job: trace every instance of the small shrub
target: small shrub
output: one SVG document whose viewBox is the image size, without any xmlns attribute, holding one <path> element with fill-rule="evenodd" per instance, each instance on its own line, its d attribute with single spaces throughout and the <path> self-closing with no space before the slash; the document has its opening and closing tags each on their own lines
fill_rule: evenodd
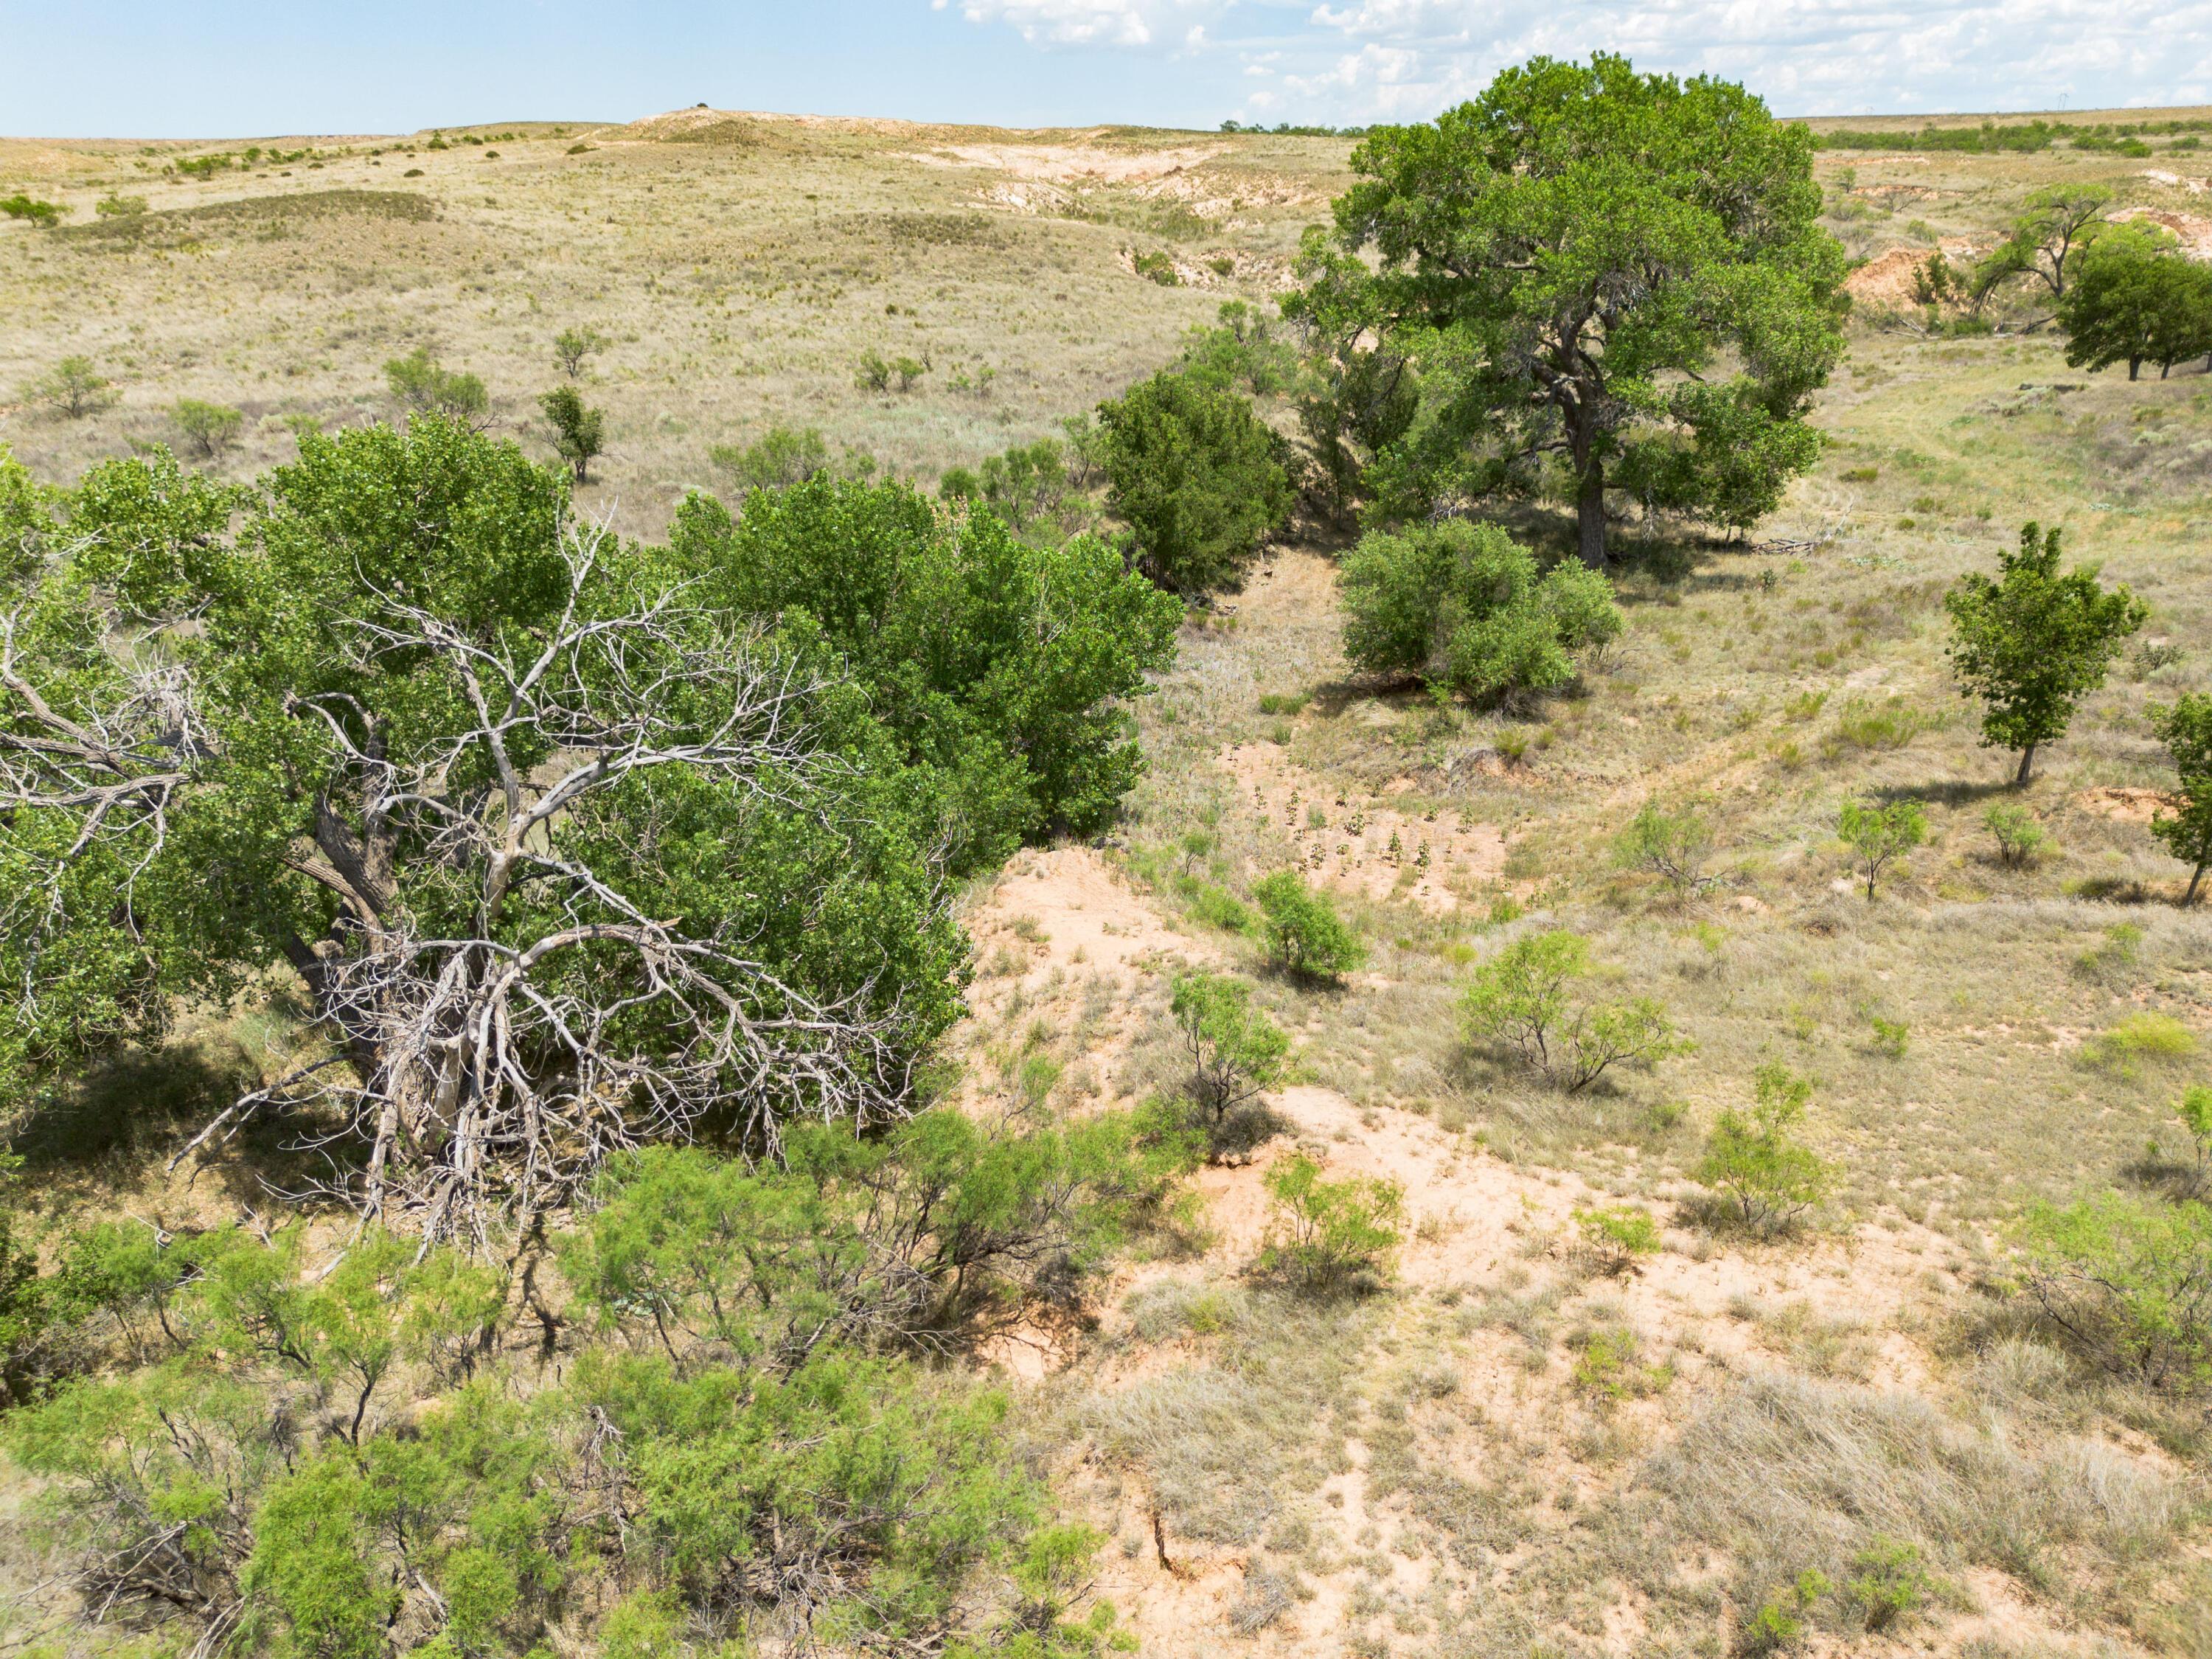
<svg viewBox="0 0 2212 1659">
<path fill-rule="evenodd" d="M 1514 1049 L 1525 1062 L 1572 1093 L 1584 1089 L 1616 1063 L 1648 1064 L 1690 1049 L 1690 1042 L 1678 1034 L 1656 1000 L 1641 997 L 1620 1004 L 1586 1006 L 1573 995 L 1571 986 L 1591 971 L 1588 941 L 1571 932 L 1555 930 L 1518 939 L 1477 970 L 1462 999 L 1462 1010 L 1471 1039 Z"/>
<path fill-rule="evenodd" d="M 902 356 L 892 360 L 889 366 L 890 374 L 896 382 L 896 390 L 902 393 L 908 392 L 930 369 L 929 362 L 906 356 Z"/>
<path fill-rule="evenodd" d="M 1879 1537 L 1851 1559 L 1850 1575 L 1841 1589 L 1841 1599 L 1869 1633 L 1880 1633 L 1891 1628 L 1907 1614 L 1926 1603 L 1936 1589 L 1936 1583 L 1925 1571 L 1917 1547 L 1909 1542 Z"/>
<path fill-rule="evenodd" d="M 604 410 L 586 406 L 574 385 L 562 385 L 545 393 L 538 401 L 551 429 L 556 453 L 571 467 L 574 481 L 580 485 L 588 483 L 588 465 L 604 451 Z"/>
<path fill-rule="evenodd" d="M 830 462 L 826 443 L 819 429 L 772 427 L 759 439 L 747 446 L 718 445 L 709 450 L 710 461 L 727 476 L 734 489 L 741 493 L 757 489 L 784 489 L 830 471 Z"/>
<path fill-rule="evenodd" d="M 25 400 L 42 404 L 68 419 L 80 419 L 111 407 L 118 396 L 111 382 L 100 374 L 90 359 L 81 355 L 64 357 L 51 372 L 25 389 Z"/>
<path fill-rule="evenodd" d="M 1738 1652 L 1750 1659 L 1761 1659 L 1796 1647 L 1804 1636 L 1804 1620 L 1814 1604 L 1831 1592 L 1832 1584 L 1818 1570 L 1807 1570 L 1792 1587 L 1765 1602 L 1745 1624 L 1738 1639 Z"/>
<path fill-rule="evenodd" d="M 15 195 L 0 199 L 0 213 L 15 219 L 27 221 L 39 228 L 52 228 L 67 212 L 67 209 L 53 203 L 34 198 L 19 191 Z"/>
<path fill-rule="evenodd" d="M 2049 834 L 2026 807 L 2014 804 L 2000 804 L 1990 807 L 1984 815 L 1984 823 L 1997 844 L 1999 862 L 2015 868 L 2031 864 L 2044 852 L 2050 842 Z"/>
<path fill-rule="evenodd" d="M 1701 872 L 1713 840 L 1711 824 L 1693 806 L 1670 814 L 1655 802 L 1647 802 L 1615 841 L 1614 855 L 1618 865 L 1656 875 L 1671 889 L 1678 899 L 1686 898 L 1711 883 Z"/>
<path fill-rule="evenodd" d="M 147 198 L 112 193 L 97 200 L 94 210 L 98 217 L 135 217 L 144 214 L 149 210 Z"/>
<path fill-rule="evenodd" d="M 181 398 L 173 405 L 172 415 L 180 433 L 205 459 L 213 459 L 235 444 L 242 428 L 242 412 L 234 408 L 191 398 Z"/>
<path fill-rule="evenodd" d="M 1638 1258 L 1657 1253 L 1662 1246 L 1658 1225 L 1649 1212 L 1638 1206 L 1622 1205 L 1592 1210 L 1576 1210 L 1572 1218 L 1579 1232 L 1581 1250 L 1597 1272 L 1611 1278 L 1636 1272 Z"/>
<path fill-rule="evenodd" d="M 1640 1364 L 1640 1345 L 1634 1332 L 1624 1327 L 1612 1327 L 1579 1333 L 1569 1339 L 1568 1347 L 1577 1355 L 1570 1371 L 1570 1385 L 1595 1400 L 1606 1403 L 1663 1392 L 1674 1378 L 1671 1366 Z"/>
<path fill-rule="evenodd" d="M 574 380 L 581 377 L 587 358 L 605 349 L 608 341 L 596 331 L 586 325 L 564 329 L 554 337 L 553 349 L 556 366 L 568 378 Z"/>
<path fill-rule="evenodd" d="M 1232 1109 L 1274 1085 L 1283 1076 L 1291 1039 L 1264 1012 L 1252 1007 L 1249 984 L 1227 975 L 1201 972 L 1176 977 L 1170 1010 L 1194 1062 L 1191 1092 L 1217 1128 Z"/>
<path fill-rule="evenodd" d="M 865 390 L 884 392 L 889 389 L 893 369 L 892 365 L 872 348 L 862 354 L 856 372 L 856 384 Z"/>
<path fill-rule="evenodd" d="M 1748 1116 L 1729 1108 L 1721 1113 L 1693 1178 L 1725 1194 L 1735 1220 L 1747 1231 L 1768 1237 L 1788 1230 L 1824 1198 L 1832 1182 L 1832 1171 L 1813 1152 L 1791 1139 L 1791 1132 L 1803 1118 L 1813 1084 L 1771 1061 L 1759 1068 L 1754 1078 L 1754 1104 Z"/>
<path fill-rule="evenodd" d="M 2191 1184 L 2194 1192 L 2203 1193 L 2209 1179 L 2212 1179 L 2212 1087 L 2198 1085 L 2186 1087 L 2176 1106 L 2176 1114 L 2191 1139 L 2194 1164 Z"/>
<path fill-rule="evenodd" d="M 1906 852 L 1923 844 L 1927 837 L 1924 811 L 1917 802 L 1903 799 L 1883 807 L 1854 799 L 1844 801 L 1838 816 L 1838 834 L 1853 855 L 1854 862 L 1865 884 L 1866 896 L 1870 902 L 1875 896 L 1877 882 L 1884 871 Z"/>
<path fill-rule="evenodd" d="M 1908 1051 L 1911 1030 L 1906 1023 L 1889 1019 L 1879 1015 L 1869 1016 L 1872 1045 L 1877 1053 L 1892 1059 L 1903 1059 Z"/>
<path fill-rule="evenodd" d="M 1403 1215 L 1403 1189 L 1398 1183 L 1382 1178 L 1354 1176 L 1334 1183 L 1321 1180 L 1321 1165 L 1303 1153 L 1279 1161 L 1267 1173 L 1264 1183 L 1275 1208 L 1275 1219 L 1261 1258 L 1262 1270 L 1281 1274 L 1311 1290 L 1333 1290 L 1376 1282 L 1385 1277 L 1401 1237 L 1398 1228 Z"/>
<path fill-rule="evenodd" d="M 403 357 L 388 360 L 383 367 L 392 394 L 410 410 L 436 413 L 457 421 L 473 423 L 483 418 L 489 409 L 489 395 L 484 382 L 477 375 L 441 367 L 426 344 Z"/>
<path fill-rule="evenodd" d="M 1261 880 L 1253 891 L 1262 913 L 1272 961 L 1282 970 L 1300 977 L 1333 981 L 1359 967 L 1366 959 L 1366 950 L 1327 897 L 1311 890 L 1296 871 L 1281 871 Z"/>
<path fill-rule="evenodd" d="M 2084 1063 L 2130 1079 L 2136 1076 L 2143 1061 L 2163 1064 L 2184 1060 L 2197 1052 L 2197 1042 L 2192 1030 L 2172 1016 L 2150 1010 L 2129 1015 L 2082 1046 Z"/>
<path fill-rule="evenodd" d="M 1171 257 L 1164 251 L 1155 250 L 1133 255 L 1133 267 L 1136 274 L 1162 286 L 1177 286 L 1181 284 L 1181 278 L 1176 269 Z"/>
<path fill-rule="evenodd" d="M 2109 1193 L 2062 1206 L 2042 1203 L 2032 1209 L 2015 1231 L 2024 1262 L 2026 1291 L 2088 1358 L 2105 1369 L 2158 1388 L 2195 1389 L 2212 1383 L 2212 1210 L 2194 1200 L 2174 1203 Z"/>
</svg>

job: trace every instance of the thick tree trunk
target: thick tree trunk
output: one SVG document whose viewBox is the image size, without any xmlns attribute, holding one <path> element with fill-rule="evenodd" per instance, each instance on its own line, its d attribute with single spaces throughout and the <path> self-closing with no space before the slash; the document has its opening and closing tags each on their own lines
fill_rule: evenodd
<svg viewBox="0 0 2212 1659">
<path fill-rule="evenodd" d="M 2139 380 L 2139 373 L 2142 359 L 2131 357 L 2129 361 L 2129 379 L 2131 382 Z"/>
<path fill-rule="evenodd" d="M 2025 787 L 2030 781 L 2032 764 L 2037 745 L 2032 742 L 2023 749 L 2014 782 L 2014 787 Z"/>
<path fill-rule="evenodd" d="M 2194 871 L 2182 902 L 2185 908 L 2195 902 L 2209 862 L 2199 862 Z"/>
<path fill-rule="evenodd" d="M 1594 569 L 1605 570 L 1608 562 L 1604 515 L 1602 463 L 1594 460 L 1585 463 L 1580 476 L 1577 501 L 1578 555 L 1583 563 Z"/>
</svg>

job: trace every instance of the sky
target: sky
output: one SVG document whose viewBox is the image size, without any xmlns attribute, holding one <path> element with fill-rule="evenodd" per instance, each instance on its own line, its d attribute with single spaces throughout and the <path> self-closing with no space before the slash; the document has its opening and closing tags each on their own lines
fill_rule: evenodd
<svg viewBox="0 0 2212 1659">
<path fill-rule="evenodd" d="M 1625 51 L 1641 68 L 1738 79 L 1785 115 L 2007 110 L 2212 103 L 2212 0 L 0 0 L 0 135 L 210 138 L 388 132 L 512 119 L 617 121 L 702 102 L 724 107 L 1030 126 L 1121 122 L 1212 129 L 1224 119 L 1346 125 L 1423 119 L 1478 91 L 1501 68 L 1534 56 Z"/>
</svg>

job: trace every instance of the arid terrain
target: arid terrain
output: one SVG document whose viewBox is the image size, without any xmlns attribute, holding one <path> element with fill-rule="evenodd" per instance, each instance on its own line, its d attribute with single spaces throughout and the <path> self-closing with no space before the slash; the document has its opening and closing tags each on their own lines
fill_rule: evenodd
<svg viewBox="0 0 2212 1659">
<path fill-rule="evenodd" d="M 2090 1370 L 2014 1299 L 2009 1229 L 2030 1202 L 2151 1181 L 2185 1149 L 2173 1102 L 2212 1072 L 2212 911 L 2175 905 L 2188 875 L 2148 830 L 2169 778 L 2145 706 L 2212 685 L 2212 379 L 2197 362 L 2142 382 L 2069 369 L 2049 329 L 1948 338 L 1914 324 L 1911 268 L 1930 251 L 1984 252 L 2030 191 L 2087 178 L 2212 253 L 2212 161 L 2194 147 L 2153 155 L 1822 150 L 1827 222 L 1856 260 L 1850 355 L 1816 404 L 1826 451 L 1776 514 L 1740 539 L 1625 532 L 1624 632 L 1570 695 L 1492 711 L 1359 682 L 1344 662 L 1334 571 L 1346 537 L 1303 520 L 1240 592 L 1189 615 L 1176 664 L 1139 708 L 1148 768 L 1120 825 L 1098 842 L 1027 848 L 962 899 L 976 969 L 955 1047 L 967 1109 L 1080 1115 L 1178 1086 L 1187 1064 L 1166 1005 L 1179 969 L 1235 968 L 1296 1042 L 1273 1138 L 1199 1171 L 1184 1208 L 1116 1262 L 1079 1317 L 1020 1329 L 948 1364 L 998 1372 L 1063 1509 L 1109 1534 L 1092 1587 L 1151 1656 L 1717 1655 L 1752 1650 L 1747 1621 L 1811 1569 L 1837 1588 L 1808 1619 L 1802 1652 L 2020 1659 L 2212 1656 L 2212 1424 L 2203 1406 Z M 1023 133 L 697 110 L 636 121 L 258 142 L 288 158 L 184 176 L 173 165 L 228 146 L 0 141 L 0 183 L 69 206 L 57 228 L 0 223 L 0 440 L 45 481 L 176 435 L 171 405 L 197 397 L 243 410 L 242 437 L 205 464 L 241 481 L 292 458 L 295 428 L 393 417 L 382 364 L 421 346 L 488 383 L 492 429 L 550 457 L 537 412 L 562 329 L 604 336 L 579 384 L 606 413 L 609 451 L 577 499 L 629 537 L 659 538 L 685 493 L 726 488 L 709 451 L 795 425 L 919 482 L 1040 435 L 1162 365 L 1230 299 L 1269 307 L 1288 289 L 1298 235 L 1349 182 L 1349 139 L 1099 129 Z M 1950 679 L 1942 595 L 2037 520 L 2148 603 L 2149 622 L 2023 796 L 2051 845 L 2024 866 L 2001 863 L 1983 816 L 2010 780 Z M 1586 935 L 1605 985 L 1658 999 L 1695 1048 L 1565 1095 L 1469 1043 L 1459 1005 L 1471 967 L 1534 921 Z M 1814 1081 L 1806 1133 L 1839 1181 L 1808 1231 L 1768 1243 L 1714 1225 L 1691 1172 L 1713 1121 L 1771 1060 Z M 1375 1293 L 1316 1302 L 1258 1279 L 1270 1166 L 1297 1152 L 1403 1183 L 1407 1238 Z M 1273 976 L 1213 901 L 1292 863 L 1340 902 L 1370 958 L 1335 989 Z M 240 1189 L 164 1168 L 190 1124 L 83 1155 L 48 1150 L 37 1197 L 50 1220 L 91 1208 L 176 1220 Z M 1647 801 L 1699 803 L 1717 830 L 1707 882 L 1680 896 L 1613 856 L 1623 824 Z M 1868 899 L 1835 834 L 1846 796 L 1921 800 L 1929 835 Z M 1664 1248 L 1616 1273 L 1582 1247 L 1576 1212 L 1623 1201 L 1650 1210 Z M 1854 1574 L 1908 1545 L 1929 1580 L 1909 1618 L 1845 1617 Z M 115 380 L 115 406 L 72 421 L 14 397 L 73 355 Z M 52 1567 L 18 1524 L 5 1571 L 34 1610 Z M 21 1612 L 31 1652 L 94 1652 L 102 1639 Z M 266 1037 L 204 1010 L 176 1041 L 250 1050 Z M 855 383 L 865 352 L 928 365 L 906 392 Z"/>
</svg>

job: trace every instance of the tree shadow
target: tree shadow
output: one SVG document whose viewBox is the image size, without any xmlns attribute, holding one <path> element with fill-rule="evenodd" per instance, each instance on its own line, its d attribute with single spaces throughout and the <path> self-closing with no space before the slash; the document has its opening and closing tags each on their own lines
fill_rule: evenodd
<svg viewBox="0 0 2212 1659">
<path fill-rule="evenodd" d="M 1905 799 L 1954 809 L 1968 806 L 1998 797 L 2009 797 L 2017 793 L 2009 781 L 1979 781 L 1948 780 L 1922 783 L 1879 786 L 1869 793 L 1886 805 Z"/>
</svg>

